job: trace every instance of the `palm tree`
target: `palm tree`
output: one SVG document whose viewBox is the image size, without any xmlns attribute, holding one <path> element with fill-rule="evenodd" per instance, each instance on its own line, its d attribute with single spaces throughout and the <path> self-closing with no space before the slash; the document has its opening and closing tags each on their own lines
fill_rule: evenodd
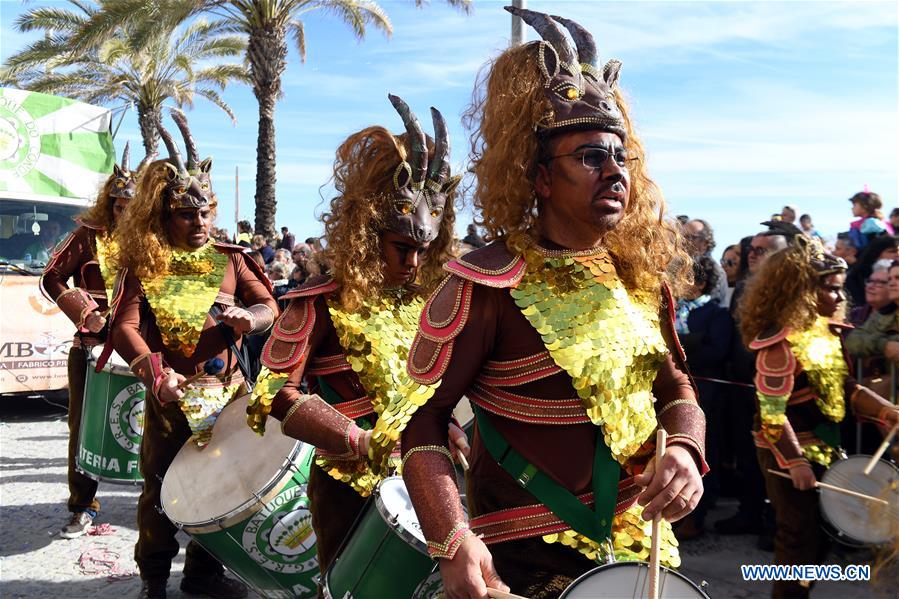
<svg viewBox="0 0 899 599">
<path fill-rule="evenodd" d="M 289 37 L 293 38 L 301 57 L 305 61 L 305 38 L 302 16 L 314 11 L 326 11 L 348 25 L 359 40 L 363 39 L 370 25 L 389 36 L 392 32 L 392 26 L 386 12 L 373 0 L 102 0 L 103 11 L 93 17 L 76 41 L 78 47 L 90 47 L 123 24 L 134 24 L 137 39 L 146 35 L 146 30 L 164 21 L 170 24 L 182 22 L 194 15 L 209 12 L 231 25 L 231 31 L 244 33 L 247 37 L 246 61 L 249 65 L 251 86 L 259 104 L 259 127 L 257 139 L 257 151 L 255 232 L 270 237 L 275 233 L 276 196 L 275 105 L 281 94 L 281 78 L 286 66 Z M 468 12 L 472 0 L 446 0 L 450 5 L 459 7 Z M 416 5 L 423 5 L 427 0 L 415 0 Z"/>
<path fill-rule="evenodd" d="M 233 63 L 206 65 L 211 60 L 241 56 L 247 50 L 243 36 L 230 34 L 232 27 L 227 22 L 198 19 L 186 26 L 156 27 L 153 33 L 138 40 L 130 27 L 119 28 L 101 44 L 80 50 L 73 46 L 72 39 L 101 11 L 83 0 L 68 0 L 74 8 L 36 8 L 22 15 L 16 23 L 20 31 L 45 31 L 45 37 L 8 59 L 0 73 L 0 81 L 33 91 L 63 95 L 92 103 L 132 103 L 136 108 L 145 152 L 155 153 L 159 138 L 155 124 L 161 119 L 164 103 L 170 102 L 179 107 L 191 107 L 196 96 L 204 98 L 219 107 L 234 121 L 234 114 L 219 94 L 231 80 L 248 81 L 248 70 L 244 65 Z"/>
</svg>

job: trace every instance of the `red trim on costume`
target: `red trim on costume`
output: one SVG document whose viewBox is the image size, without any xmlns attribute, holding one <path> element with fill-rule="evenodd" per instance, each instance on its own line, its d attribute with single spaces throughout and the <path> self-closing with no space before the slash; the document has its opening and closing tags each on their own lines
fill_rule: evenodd
<svg viewBox="0 0 899 599">
<path fill-rule="evenodd" d="M 526 264 L 523 258 L 519 256 L 507 266 L 496 270 L 485 269 L 463 263 L 461 259 L 451 261 L 444 265 L 445 270 L 462 278 L 486 286 L 496 288 L 508 288 L 516 286 L 525 274 Z"/>
<path fill-rule="evenodd" d="M 289 299 L 309 297 L 330 293 L 338 289 L 340 285 L 336 281 L 329 277 L 318 281 L 314 281 L 308 285 L 304 285 L 287 293 L 282 295 L 280 299 Z"/>
<path fill-rule="evenodd" d="M 348 362 L 345 355 L 341 353 L 331 356 L 316 356 L 310 359 L 305 371 L 305 376 L 326 376 L 342 372 L 352 370 L 351 366 Z"/>
<path fill-rule="evenodd" d="M 302 359 L 306 351 L 316 320 L 314 304 L 315 298 L 311 297 L 290 302 L 285 310 L 272 327 L 271 335 L 264 345 L 261 357 L 262 363 L 272 371 L 281 373 L 292 371 Z"/>
<path fill-rule="evenodd" d="M 788 328 L 783 328 L 772 335 L 764 338 L 760 335 L 747 346 L 752 350 L 758 350 L 773 345 L 786 339 L 790 332 Z"/>
<path fill-rule="evenodd" d="M 374 409 L 371 400 L 367 396 L 359 399 L 332 404 L 332 407 L 349 418 L 354 420 L 361 417 L 369 415 L 374 413 Z"/>
<path fill-rule="evenodd" d="M 562 425 L 590 423 L 590 420 L 579 398 L 549 400 L 529 397 L 512 393 L 504 390 L 475 382 L 466 392 L 466 396 L 474 403 L 487 411 L 509 419 L 533 424 Z"/>
<path fill-rule="evenodd" d="M 477 381 L 489 386 L 517 386 L 532 382 L 563 372 L 562 368 L 556 365 L 548 351 L 543 351 L 537 354 L 523 358 L 509 361 L 499 361 L 493 360 L 486 362 L 478 376 Z"/>
</svg>

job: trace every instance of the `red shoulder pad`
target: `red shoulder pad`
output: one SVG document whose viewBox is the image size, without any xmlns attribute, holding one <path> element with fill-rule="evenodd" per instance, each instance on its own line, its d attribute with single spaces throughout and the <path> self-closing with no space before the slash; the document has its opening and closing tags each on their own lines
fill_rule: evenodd
<svg viewBox="0 0 899 599">
<path fill-rule="evenodd" d="M 100 225 L 89 222 L 82 219 L 78 217 L 74 217 L 73 220 L 76 224 L 82 227 L 96 231 L 106 231 L 106 228 Z"/>
<path fill-rule="evenodd" d="M 274 324 L 269 338 L 263 348 L 261 359 L 262 363 L 274 372 L 288 372 L 293 370 L 304 356 L 315 324 L 315 297 L 292 300 Z"/>
<path fill-rule="evenodd" d="M 468 253 L 463 256 L 444 265 L 445 270 L 462 278 L 485 286 L 497 288 L 510 288 L 518 284 L 525 272 L 526 268 L 524 259 L 519 255 L 513 254 L 507 247 L 503 240 L 497 240 L 483 247 Z"/>
<path fill-rule="evenodd" d="M 758 391 L 767 395 L 789 395 L 793 389 L 795 372 L 797 364 L 796 359 L 787 341 L 781 341 L 760 349 L 756 357 L 756 371 L 755 382 Z"/>
<path fill-rule="evenodd" d="M 769 332 L 765 332 L 761 334 L 755 339 L 749 343 L 748 348 L 753 351 L 774 345 L 781 342 L 786 339 L 790 332 L 787 328 L 783 328 L 778 330 Z"/>
<path fill-rule="evenodd" d="M 443 280 L 424 306 L 420 320 L 419 330 L 410 350 L 407 370 L 412 378 L 421 384 L 432 384 L 441 378 L 445 372 L 452 354 L 453 341 L 464 328 L 468 320 L 474 283 L 458 276 L 449 276 Z"/>
<path fill-rule="evenodd" d="M 281 296 L 281 299 L 290 299 L 310 297 L 330 293 L 336 290 L 340 287 L 339 283 L 329 276 L 319 275 L 314 277 L 310 277 L 303 285 Z"/>
<path fill-rule="evenodd" d="M 246 249 L 245 247 L 228 243 L 218 242 L 214 242 L 213 244 L 216 249 L 220 252 L 226 254 L 241 253 L 245 253 Z"/>
</svg>

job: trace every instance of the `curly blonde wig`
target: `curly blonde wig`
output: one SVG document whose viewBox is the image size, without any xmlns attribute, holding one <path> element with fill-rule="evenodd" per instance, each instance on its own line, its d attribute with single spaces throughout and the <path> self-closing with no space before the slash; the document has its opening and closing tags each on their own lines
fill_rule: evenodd
<svg viewBox="0 0 899 599">
<path fill-rule="evenodd" d="M 473 201 L 490 238 L 504 237 L 511 251 L 520 252 L 529 244 L 528 231 L 537 228 L 538 207 L 533 185 L 543 149 L 534 128 L 550 111 L 551 105 L 544 95 L 544 77 L 539 68 L 537 53 L 539 42 L 532 42 L 506 50 L 481 71 L 471 103 L 464 117 L 465 125 L 473 131 L 471 142 L 473 164 L 471 169 L 477 180 Z M 631 186 L 627 210 L 618 225 L 604 237 L 603 244 L 615 258 L 619 275 L 627 288 L 655 293 L 664 281 L 678 288 L 692 280 L 692 264 L 686 251 L 681 233 L 666 216 L 666 204 L 661 192 L 646 172 L 644 148 L 635 132 L 623 96 L 615 89 L 616 101 L 624 117 L 628 137 L 624 145 L 629 155 L 637 159 L 629 163 Z"/>
<path fill-rule="evenodd" d="M 385 230 L 388 216 L 394 209 L 391 193 L 394 189 L 393 174 L 405 155 L 411 155 L 411 147 L 406 134 L 395 136 L 383 127 L 374 126 L 352 134 L 337 149 L 333 170 L 333 180 L 338 195 L 330 201 L 330 210 L 322 216 L 327 243 L 326 256 L 335 279 L 341 283 L 340 302 L 345 310 L 358 309 L 364 299 L 377 296 L 384 285 L 381 233 Z M 424 295 L 429 293 L 443 277 L 442 265 L 452 257 L 451 253 L 455 221 L 453 193 L 447 197 L 439 232 L 424 254 L 416 282 Z M 428 137 L 429 158 L 433 156 L 433 141 Z"/>
<path fill-rule="evenodd" d="M 118 249 L 112 260 L 116 268 L 126 268 L 140 280 L 147 280 L 166 271 L 171 257 L 172 249 L 166 228 L 164 224 L 171 215 L 165 197 L 165 189 L 168 183 L 169 168 L 166 160 L 157 160 L 141 170 L 134 197 L 130 202 L 115 230 Z M 216 204 L 211 205 L 214 218 Z"/>
<path fill-rule="evenodd" d="M 738 316 L 743 342 L 747 345 L 761 334 L 786 328 L 795 331 L 801 331 L 810 327 L 818 317 L 818 288 L 823 278 L 810 264 L 810 247 L 803 243 L 797 243 L 770 255 L 750 279 L 738 308 Z"/>
<path fill-rule="evenodd" d="M 118 178 L 116 174 L 112 174 L 106 181 L 100 191 L 94 204 L 77 216 L 76 219 L 91 226 L 110 232 L 114 229 L 113 208 L 116 199 L 110 193 L 114 185 L 115 180 Z"/>
</svg>

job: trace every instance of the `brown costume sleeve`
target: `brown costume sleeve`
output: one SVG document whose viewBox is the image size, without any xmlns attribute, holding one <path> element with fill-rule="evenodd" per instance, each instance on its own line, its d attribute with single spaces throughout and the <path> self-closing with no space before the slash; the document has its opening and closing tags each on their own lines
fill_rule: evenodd
<svg viewBox="0 0 899 599">
<path fill-rule="evenodd" d="M 297 311 L 311 306 L 315 314 L 315 323 L 303 356 L 291 373 L 287 381 L 275 397 L 272 404 L 272 416 L 282 421 L 282 431 L 288 436 L 311 444 L 326 453 L 347 457 L 358 454 L 358 439 L 362 432 L 353 420 L 342 414 L 317 395 L 303 394 L 300 389 L 306 366 L 321 346 L 322 341 L 333 326 L 324 296 L 318 296 L 293 299 L 279 320 L 292 319 Z"/>
<path fill-rule="evenodd" d="M 232 254 L 236 275 L 236 294 L 248 311 L 254 316 L 254 327 L 249 334 L 255 334 L 263 332 L 269 329 L 278 315 L 278 308 L 267 281 L 262 279 L 263 275 L 248 266 L 249 257 L 245 254 Z"/>
<path fill-rule="evenodd" d="M 117 352 L 130 366 L 135 375 L 141 380 L 149 391 L 155 395 L 156 386 L 164 370 L 161 353 L 152 351 L 141 334 L 141 309 L 143 294 L 140 282 L 132 274 L 126 274 L 111 327 L 110 337 Z"/>
<path fill-rule="evenodd" d="M 67 281 L 79 272 L 82 265 L 93 260 L 92 231 L 83 226 L 76 229 L 54 252 L 41 277 L 40 286 L 48 298 L 55 302 L 63 313 L 77 326 L 81 328 L 86 315 L 99 308 L 97 302 L 84 290 L 77 287 L 69 289 Z"/>
<path fill-rule="evenodd" d="M 899 411 L 899 408 L 867 387 L 859 385 L 852 379 L 853 386 L 847 394 L 852 411 L 858 419 L 885 426 L 889 425 L 886 419 L 888 413 L 892 411 Z"/>
<path fill-rule="evenodd" d="M 669 289 L 666 285 L 663 289 L 663 301 L 661 311 L 661 329 L 670 353 L 659 370 L 653 383 L 653 394 L 656 399 L 655 407 L 658 421 L 668 434 L 667 445 L 681 445 L 690 449 L 701 475 L 705 475 L 710 469 L 704 459 L 706 422 L 704 414 L 697 400 L 697 390 L 690 376 L 685 354 L 679 342 L 674 327 L 673 305 L 674 301 Z"/>
<path fill-rule="evenodd" d="M 410 354 L 409 372 L 419 383 L 429 378 L 426 374 L 415 374 L 427 366 L 429 356 L 445 356 L 442 382 L 431 399 L 415 413 L 403 433 L 401 442 L 404 454 L 403 477 L 433 555 L 450 558 L 463 537 L 462 527 L 466 521 L 456 484 L 454 467 L 446 452 L 448 444 L 448 427 L 453 409 L 474 380 L 486 359 L 491 355 L 496 336 L 498 317 L 494 294 L 503 292 L 473 284 L 470 305 L 456 306 L 460 280 L 452 276 L 448 284 L 442 286 L 430 301 L 422 315 L 422 325 L 450 322 L 454 305 L 464 313 L 467 320 L 441 338 L 431 334 L 439 340 L 426 339 L 420 329 Z"/>
</svg>

